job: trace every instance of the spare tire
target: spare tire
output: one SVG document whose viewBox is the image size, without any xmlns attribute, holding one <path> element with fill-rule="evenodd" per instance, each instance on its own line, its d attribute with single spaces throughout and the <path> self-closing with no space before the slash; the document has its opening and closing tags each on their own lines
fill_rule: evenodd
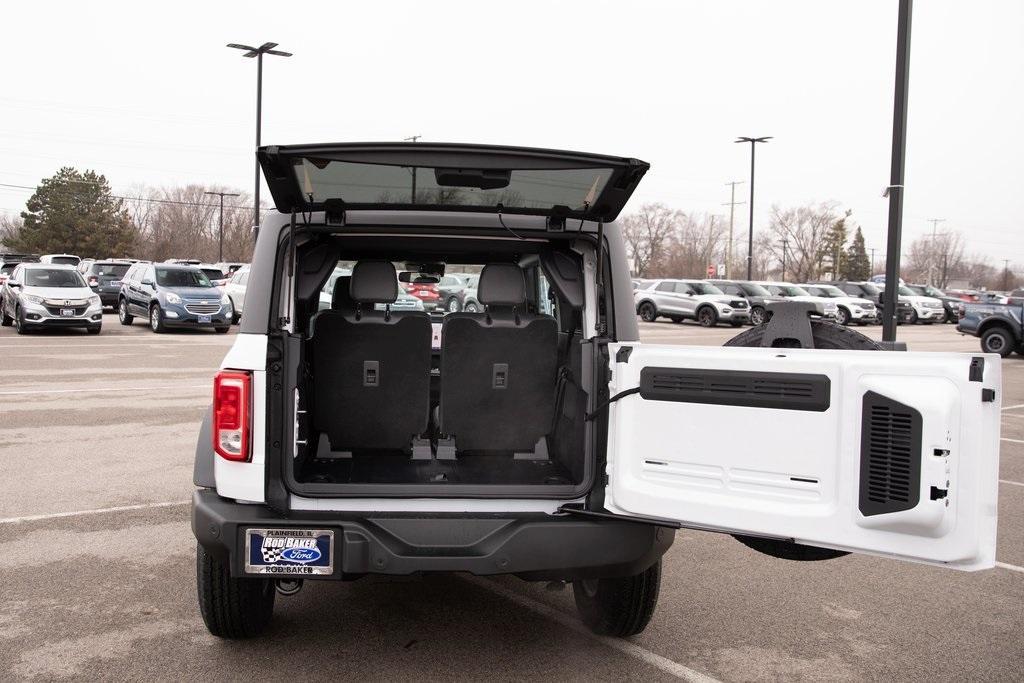
<svg viewBox="0 0 1024 683">
<path fill-rule="evenodd" d="M 748 536 L 733 534 L 734 538 L 754 550 L 773 557 L 797 561 L 817 561 L 838 558 L 849 554 L 848 552 L 799 544 L 783 540 Z M 810 324 L 814 349 L 849 350 L 881 350 L 881 345 L 861 333 L 835 323 L 811 319 Z M 726 342 L 724 346 L 753 347 L 760 347 L 767 328 L 767 324 L 748 329 Z M 789 348 L 798 347 L 796 340 L 780 339 L 772 346 L 778 348 Z"/>
</svg>

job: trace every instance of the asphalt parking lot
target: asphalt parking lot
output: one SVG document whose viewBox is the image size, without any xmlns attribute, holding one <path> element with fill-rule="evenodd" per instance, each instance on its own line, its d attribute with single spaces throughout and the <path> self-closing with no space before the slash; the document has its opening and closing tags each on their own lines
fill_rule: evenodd
<svg viewBox="0 0 1024 683">
<path fill-rule="evenodd" d="M 125 329 L 107 314 L 101 336 L 71 333 L 16 336 L 11 328 L 0 329 L 0 468 L 5 486 L 0 502 L 0 653 L 3 679 L 157 680 L 270 678 L 457 679 L 692 680 L 1021 680 L 1024 665 L 1024 357 L 1012 356 L 1004 364 L 998 569 L 969 574 L 853 555 L 825 563 L 794 563 L 762 556 L 726 536 L 683 530 L 667 556 L 659 608 L 646 632 L 628 642 L 595 638 L 577 624 L 571 591 L 508 579 L 443 576 L 397 581 L 309 584 L 295 597 L 279 599 L 274 623 L 262 640 L 224 643 L 207 634 L 196 607 L 193 540 L 187 515 L 197 425 L 209 401 L 211 375 L 235 336 L 208 331 L 156 335 L 140 324 Z M 737 332 L 661 322 L 640 325 L 647 342 L 719 345 Z M 978 341 L 939 325 L 900 328 L 900 335 L 914 350 L 978 351 Z M 756 440 L 756 433 L 733 437 Z"/>
</svg>

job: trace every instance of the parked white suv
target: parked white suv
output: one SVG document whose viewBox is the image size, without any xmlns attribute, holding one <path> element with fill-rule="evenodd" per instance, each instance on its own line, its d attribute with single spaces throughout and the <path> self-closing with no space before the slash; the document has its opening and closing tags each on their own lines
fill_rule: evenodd
<svg viewBox="0 0 1024 683">
<path fill-rule="evenodd" d="M 720 323 L 727 323 L 737 327 L 750 320 L 750 305 L 744 298 L 727 295 L 715 285 L 705 281 L 676 279 L 660 279 L 647 282 L 633 293 L 637 314 L 646 322 L 653 322 L 659 317 L 666 317 L 678 323 L 686 319 L 693 319 L 705 327 L 713 327 Z"/>
<path fill-rule="evenodd" d="M 250 271 L 250 267 L 246 264 L 235 270 L 228 279 L 226 284 L 221 289 L 228 296 L 234 312 L 233 315 L 232 324 L 237 324 L 242 316 L 244 307 L 245 295 Z"/>
<path fill-rule="evenodd" d="M 998 355 L 894 352 L 848 328 L 800 315 L 802 307 L 778 303 L 768 324 L 744 330 L 724 347 L 641 343 L 621 227 L 615 220 L 649 166 L 637 159 L 527 148 L 427 143 L 350 143 L 260 148 L 257 153 L 278 212 L 262 220 L 239 333 L 213 381 L 213 404 L 201 428 L 195 459 L 192 528 L 197 540 L 197 595 L 209 632 L 226 639 L 256 636 L 272 618 L 276 592 L 292 595 L 304 582 L 356 580 L 363 576 L 458 572 L 570 583 L 582 622 L 598 633 L 624 637 L 643 631 L 657 604 L 662 558 L 681 527 L 728 533 L 760 553 L 797 560 L 836 558 L 854 551 L 970 571 L 995 566 L 1001 379 Z M 479 312 L 393 311 L 398 280 L 438 278 L 448 265 L 479 268 Z M 347 287 L 335 287 L 329 310 L 318 310 L 321 288 L 343 263 L 354 263 Z"/>
<path fill-rule="evenodd" d="M 879 323 L 879 311 L 874 303 L 864 298 L 850 296 L 836 286 L 822 283 L 807 283 L 798 285 L 812 295 L 830 299 L 837 305 L 836 321 L 844 326 L 852 323 L 860 325 Z"/>
<path fill-rule="evenodd" d="M 814 303 L 818 309 L 819 314 L 826 318 L 835 319 L 838 313 L 838 307 L 836 302 L 827 297 L 813 295 L 801 287 L 790 283 L 782 282 L 762 282 L 757 283 L 764 287 L 773 295 L 792 301 L 801 301 Z"/>
<path fill-rule="evenodd" d="M 946 316 L 942 300 L 934 297 L 919 295 L 902 283 L 898 288 L 899 299 L 908 301 L 913 309 L 907 322 L 912 323 L 932 324 L 936 322 L 944 322 Z"/>
</svg>

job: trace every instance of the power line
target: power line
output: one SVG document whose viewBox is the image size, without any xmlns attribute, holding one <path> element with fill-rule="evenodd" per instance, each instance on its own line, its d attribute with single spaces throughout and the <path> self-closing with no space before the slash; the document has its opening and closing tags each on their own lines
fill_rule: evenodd
<svg viewBox="0 0 1024 683">
<path fill-rule="evenodd" d="M 732 263 L 733 237 L 734 211 L 735 206 L 744 204 L 746 202 L 735 202 L 735 189 L 737 184 L 743 184 L 745 181 L 731 181 L 725 184 L 731 186 L 731 198 L 729 203 L 723 203 L 723 206 L 727 205 L 730 207 L 729 230 L 729 236 L 727 245 L 726 268 L 726 277 L 732 277 L 731 267 Z"/>
<path fill-rule="evenodd" d="M 220 204 L 165 199 L 149 198 L 138 196 L 127 196 L 110 194 L 111 198 L 129 201 L 139 201 L 151 203 L 193 206 L 199 207 L 218 208 Z M 39 187 L 24 186 L 4 183 L 0 183 L 0 187 L 12 188 L 23 190 L 37 191 Z M 98 183 L 87 181 L 82 181 L 70 180 L 65 182 L 84 184 L 96 186 Z M 224 204 L 225 208 L 241 209 L 252 208 L 247 206 Z M 265 213 L 271 209 L 261 209 Z"/>
</svg>

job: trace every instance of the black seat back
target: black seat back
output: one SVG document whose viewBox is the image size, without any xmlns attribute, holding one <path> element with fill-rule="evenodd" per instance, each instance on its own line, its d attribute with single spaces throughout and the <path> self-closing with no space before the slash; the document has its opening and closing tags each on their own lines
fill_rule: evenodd
<svg viewBox="0 0 1024 683">
<path fill-rule="evenodd" d="M 557 322 L 549 316 L 526 313 L 525 279 L 522 269 L 514 264 L 488 264 L 482 271 L 478 286 L 478 299 L 487 307 L 484 313 L 453 313 L 445 317 L 442 329 L 440 427 L 444 434 L 454 437 L 458 452 L 531 451 L 542 436 L 546 435 L 552 423 L 557 366 Z"/>
<path fill-rule="evenodd" d="M 332 310 L 319 313 L 310 343 L 314 383 L 313 425 L 316 430 L 327 435 L 333 450 L 408 449 L 411 440 L 426 431 L 429 408 L 429 387 L 431 356 L 431 326 L 427 313 L 378 311 L 374 305 L 394 303 L 398 295 L 398 283 L 394 266 L 388 261 L 359 261 L 353 270 L 347 289 L 351 302 L 336 290 L 344 284 L 341 277 L 336 284 Z"/>
</svg>

